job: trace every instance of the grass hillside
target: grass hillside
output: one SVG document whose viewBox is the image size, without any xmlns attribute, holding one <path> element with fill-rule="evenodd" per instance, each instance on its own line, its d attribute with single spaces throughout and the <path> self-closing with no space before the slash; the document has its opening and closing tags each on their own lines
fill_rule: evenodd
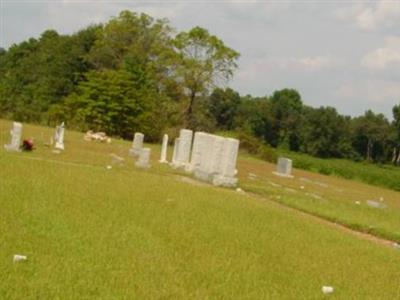
<svg viewBox="0 0 400 300">
<path fill-rule="evenodd" d="M 44 145 L 54 133 L 53 129 L 25 125 L 23 137 L 36 136 L 37 148 L 33 153 L 7 153 L 0 147 L 0 299 L 325 299 L 320 289 L 324 285 L 334 286 L 335 290 L 329 299 L 400 299 L 400 250 L 350 234 L 339 227 L 326 224 L 309 215 L 288 208 L 280 203 L 319 215 L 358 222 L 364 226 L 370 224 L 397 236 L 400 225 L 399 193 L 347 180 L 296 170 L 293 181 L 272 175 L 273 165 L 242 154 L 238 163 L 241 187 L 247 192 L 243 193 L 203 184 L 158 163 L 159 146 L 153 146 L 151 170 L 137 169 L 127 154 L 130 142 L 114 140 L 110 145 L 83 141 L 83 134 L 67 131 L 65 139 L 66 151 L 57 155 Z M 0 121 L 0 144 L 8 143 L 10 122 Z M 369 208 L 364 201 L 373 197 L 384 197 L 385 209 Z M 122 166 L 113 165 L 110 152 L 126 158 Z M 16 263 L 11 262 L 14 254 L 28 255 L 28 261 Z M 361 201 L 359 206 L 353 201 Z"/>
</svg>

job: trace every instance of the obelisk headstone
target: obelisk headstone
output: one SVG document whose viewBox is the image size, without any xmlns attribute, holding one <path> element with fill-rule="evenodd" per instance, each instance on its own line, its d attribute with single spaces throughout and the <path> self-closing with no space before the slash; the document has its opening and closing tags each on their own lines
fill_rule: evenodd
<svg viewBox="0 0 400 300">
<path fill-rule="evenodd" d="M 162 163 L 168 163 L 167 158 L 168 141 L 168 137 L 169 138 L 167 134 L 164 134 L 162 142 L 161 152 L 161 156 L 159 162 Z"/>
</svg>

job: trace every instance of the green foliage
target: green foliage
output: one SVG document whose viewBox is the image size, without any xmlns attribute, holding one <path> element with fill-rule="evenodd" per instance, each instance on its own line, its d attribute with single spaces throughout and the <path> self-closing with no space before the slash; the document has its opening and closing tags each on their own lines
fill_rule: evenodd
<svg viewBox="0 0 400 300">
<path fill-rule="evenodd" d="M 352 125 L 353 131 L 353 144 L 355 149 L 369 161 L 375 160 L 386 161 L 386 149 L 390 131 L 390 124 L 383 114 L 375 114 L 369 110 L 362 116 L 355 118 Z"/>
<path fill-rule="evenodd" d="M 350 124 L 350 119 L 340 115 L 337 113 L 336 109 L 329 107 L 321 107 L 317 109 L 306 108 L 304 111 L 304 118 L 306 119 L 305 126 L 302 130 L 302 150 L 305 152 L 318 157 L 351 157 L 352 155 Z"/>
<path fill-rule="evenodd" d="M 277 159 L 277 155 L 275 151 L 269 146 L 263 143 L 257 138 L 252 135 L 248 134 L 244 132 L 240 132 L 237 137 L 240 141 L 240 149 L 244 149 L 248 151 L 248 153 L 252 154 L 266 161 L 275 163 Z"/>
<path fill-rule="evenodd" d="M 234 71 L 237 67 L 236 61 L 239 57 L 239 53 L 225 45 L 222 40 L 211 34 L 205 29 L 199 27 L 195 27 L 187 32 L 182 32 L 177 35 L 174 40 L 174 45 L 179 58 L 179 64 L 176 73 L 180 81 L 186 92 L 188 104 L 185 112 L 186 122 L 190 126 L 193 121 L 193 108 L 197 98 L 207 93 L 210 88 L 215 87 L 216 84 L 225 82 L 232 77 Z"/>
<path fill-rule="evenodd" d="M 240 95 L 229 87 L 224 90 L 220 88 L 216 88 L 211 94 L 209 98 L 209 108 L 210 112 L 216 120 L 218 128 L 229 130 L 233 129 L 234 118 L 237 113 L 237 110 L 240 103 Z"/>
<path fill-rule="evenodd" d="M 62 36 L 52 30 L 45 31 L 38 40 L 31 39 L 18 45 L 14 45 L 8 49 L 7 53 L 1 56 L 2 71 L 0 75 L 0 86 L 3 87 L 0 96 L 0 114 L 5 117 L 23 121 L 30 121 L 48 123 L 47 112 L 50 106 L 57 103 L 74 91 L 76 84 L 88 69 L 83 61 L 83 57 L 93 42 L 94 29 L 90 27 L 86 30 L 83 30 L 72 36 Z"/>
</svg>

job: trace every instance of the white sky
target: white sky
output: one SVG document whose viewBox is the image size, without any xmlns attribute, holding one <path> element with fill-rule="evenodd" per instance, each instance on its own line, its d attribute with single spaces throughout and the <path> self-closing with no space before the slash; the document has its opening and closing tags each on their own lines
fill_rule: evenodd
<svg viewBox="0 0 400 300">
<path fill-rule="evenodd" d="M 239 68 L 230 86 L 244 95 L 249 94 L 256 96 L 270 95 L 275 90 L 287 87 L 297 89 L 301 94 L 305 103 L 314 106 L 334 106 L 342 114 L 359 115 L 369 108 L 376 112 L 382 112 L 390 118 L 393 105 L 400 103 L 400 1 L 292 1 L 103 1 L 76 1 L 72 0 L 56 1 L 46 1 L 0 0 L 0 47 L 7 48 L 14 43 L 18 43 L 30 37 L 38 37 L 45 29 L 54 29 L 61 33 L 72 33 L 92 23 L 104 22 L 121 11 L 127 9 L 138 12 L 145 12 L 156 18 L 167 18 L 177 30 L 186 30 L 196 26 L 204 27 L 224 41 L 227 45 L 240 52 Z"/>
</svg>

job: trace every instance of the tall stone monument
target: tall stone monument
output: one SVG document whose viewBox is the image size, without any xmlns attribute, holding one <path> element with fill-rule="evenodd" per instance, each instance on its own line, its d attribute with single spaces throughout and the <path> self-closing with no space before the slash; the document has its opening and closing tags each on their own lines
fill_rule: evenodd
<svg viewBox="0 0 400 300">
<path fill-rule="evenodd" d="M 172 157 L 171 166 L 173 167 L 177 165 L 178 154 L 179 150 L 180 138 L 175 138 L 174 145 L 173 153 Z"/>
<path fill-rule="evenodd" d="M 181 167 L 185 168 L 189 163 L 190 158 L 190 154 L 192 143 L 193 132 L 191 130 L 185 129 L 181 129 L 180 131 L 178 148 L 177 149 L 176 154 L 176 158 L 172 163 L 175 168 L 179 168 Z"/>
<path fill-rule="evenodd" d="M 191 154 L 190 163 L 185 167 L 185 171 L 189 173 L 192 173 L 200 167 L 201 157 L 203 150 L 205 146 L 205 139 L 207 138 L 207 134 L 203 132 L 196 132 L 194 135 L 193 145 Z"/>
<path fill-rule="evenodd" d="M 8 151 L 14 151 L 18 152 L 21 151 L 20 146 L 21 142 L 22 130 L 22 124 L 18 122 L 13 122 L 13 126 L 11 130 L 10 131 L 11 136 L 11 140 L 9 144 L 4 145 L 4 148 Z"/>
<path fill-rule="evenodd" d="M 64 122 L 62 122 L 61 125 L 56 127 L 55 136 L 54 135 L 55 144 L 55 148 L 59 150 L 64 150 L 64 130 L 65 130 L 64 126 Z"/>
<path fill-rule="evenodd" d="M 167 158 L 168 141 L 168 137 L 169 138 L 167 134 L 164 134 L 162 142 L 161 155 L 159 162 L 162 163 L 168 163 Z"/>
<path fill-rule="evenodd" d="M 223 152 L 221 161 L 218 167 L 218 171 L 216 173 L 213 177 L 212 184 L 219 186 L 234 187 L 237 185 L 238 179 L 235 177 L 237 173 L 236 165 L 238 153 L 239 145 L 239 140 L 231 138 L 226 138 L 224 141 Z"/>
</svg>

